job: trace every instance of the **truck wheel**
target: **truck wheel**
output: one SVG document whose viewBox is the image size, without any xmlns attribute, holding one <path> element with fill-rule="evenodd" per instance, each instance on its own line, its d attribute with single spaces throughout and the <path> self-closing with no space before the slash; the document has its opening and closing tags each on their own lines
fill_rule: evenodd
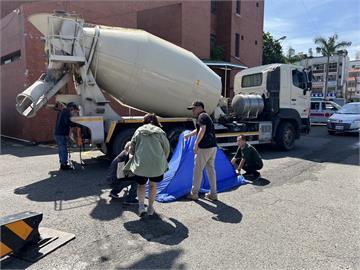
<svg viewBox="0 0 360 270">
<path fill-rule="evenodd" d="M 110 156 L 115 157 L 124 149 L 126 143 L 131 140 L 132 137 L 136 129 L 126 129 L 124 130 L 119 132 L 114 139 L 112 143 L 111 150 Z"/>
<path fill-rule="evenodd" d="M 178 143 L 179 137 L 182 132 L 186 130 L 186 128 L 184 127 L 175 127 L 171 129 L 170 129 L 167 134 L 168 139 L 170 144 L 170 153 L 169 157 L 170 159 L 175 150 Z"/>
<path fill-rule="evenodd" d="M 280 149 L 288 151 L 294 148 L 295 142 L 295 130 L 293 125 L 289 122 L 284 122 L 279 125 L 276 138 L 276 142 Z"/>
<path fill-rule="evenodd" d="M 335 135 L 335 131 L 332 131 L 328 130 L 328 134 L 331 135 Z"/>
</svg>

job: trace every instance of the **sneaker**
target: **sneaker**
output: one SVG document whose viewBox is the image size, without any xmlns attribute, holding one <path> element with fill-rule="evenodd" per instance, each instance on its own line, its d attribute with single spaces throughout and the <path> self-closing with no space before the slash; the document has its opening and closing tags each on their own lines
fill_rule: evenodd
<svg viewBox="0 0 360 270">
<path fill-rule="evenodd" d="M 191 200 L 195 200 L 195 201 L 199 199 L 199 196 L 194 194 L 191 192 L 187 195 L 187 197 L 186 198 Z"/>
<path fill-rule="evenodd" d="M 72 170 L 72 167 L 66 164 L 61 164 L 60 166 L 60 170 Z"/>
<path fill-rule="evenodd" d="M 244 178 L 249 177 L 251 177 L 249 178 L 253 177 L 253 174 L 251 173 L 246 173 L 242 175 L 244 176 L 242 177 L 246 177 Z"/>
<path fill-rule="evenodd" d="M 259 177 L 260 179 L 261 174 L 259 172 L 255 172 L 253 175 L 254 180 L 258 180 Z"/>
<path fill-rule="evenodd" d="M 139 205 L 138 213 L 139 217 L 144 217 L 146 214 L 145 206 L 143 205 Z"/>
<path fill-rule="evenodd" d="M 122 203 L 125 205 L 136 205 L 140 202 L 136 199 L 127 199 Z"/>
<path fill-rule="evenodd" d="M 114 199 L 120 199 L 119 195 L 114 193 L 110 192 L 109 197 L 113 198 Z"/>
<path fill-rule="evenodd" d="M 205 196 L 206 199 L 213 201 L 217 201 L 218 200 L 218 196 L 216 194 L 214 195 L 210 193 L 207 193 Z"/>
<path fill-rule="evenodd" d="M 148 207 L 147 212 L 148 215 L 151 216 L 155 213 L 154 207 Z"/>
</svg>

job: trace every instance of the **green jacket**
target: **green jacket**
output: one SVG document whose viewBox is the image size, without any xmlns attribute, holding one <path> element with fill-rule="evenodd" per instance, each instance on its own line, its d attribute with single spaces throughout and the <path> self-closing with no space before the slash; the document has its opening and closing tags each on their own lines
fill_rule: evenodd
<svg viewBox="0 0 360 270">
<path fill-rule="evenodd" d="M 131 140 L 131 148 L 130 152 L 133 156 L 124 167 L 124 173 L 128 174 L 132 173 L 139 176 L 150 177 L 155 177 L 163 175 L 168 168 L 168 164 L 167 159 L 169 155 L 170 151 L 170 145 L 165 132 L 160 128 L 154 125 L 150 124 L 146 124 L 138 128 L 135 132 Z"/>
</svg>

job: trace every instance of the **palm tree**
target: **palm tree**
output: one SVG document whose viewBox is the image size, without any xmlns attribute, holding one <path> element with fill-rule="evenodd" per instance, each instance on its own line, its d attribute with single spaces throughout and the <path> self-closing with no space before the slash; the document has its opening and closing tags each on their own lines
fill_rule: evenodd
<svg viewBox="0 0 360 270">
<path fill-rule="evenodd" d="M 327 96 L 329 65 L 330 56 L 334 55 L 340 48 L 348 47 L 351 46 L 352 42 L 344 41 L 338 42 L 337 44 L 338 34 L 333 34 L 335 35 L 331 36 L 326 40 L 326 39 L 322 37 L 318 37 L 314 39 L 315 44 L 319 46 L 316 49 L 317 53 L 321 53 L 323 56 L 327 56 L 326 72 L 325 83 L 325 97 Z"/>
</svg>

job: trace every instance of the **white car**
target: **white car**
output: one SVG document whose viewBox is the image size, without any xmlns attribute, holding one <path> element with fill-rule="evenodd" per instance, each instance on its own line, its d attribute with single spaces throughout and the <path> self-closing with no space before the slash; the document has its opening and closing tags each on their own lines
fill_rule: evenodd
<svg viewBox="0 0 360 270">
<path fill-rule="evenodd" d="M 341 133 L 348 132 L 359 132 L 360 130 L 360 102 L 355 102 L 353 103 L 349 103 L 344 105 L 340 110 L 335 113 L 328 119 L 327 126 L 329 134 Z"/>
</svg>

